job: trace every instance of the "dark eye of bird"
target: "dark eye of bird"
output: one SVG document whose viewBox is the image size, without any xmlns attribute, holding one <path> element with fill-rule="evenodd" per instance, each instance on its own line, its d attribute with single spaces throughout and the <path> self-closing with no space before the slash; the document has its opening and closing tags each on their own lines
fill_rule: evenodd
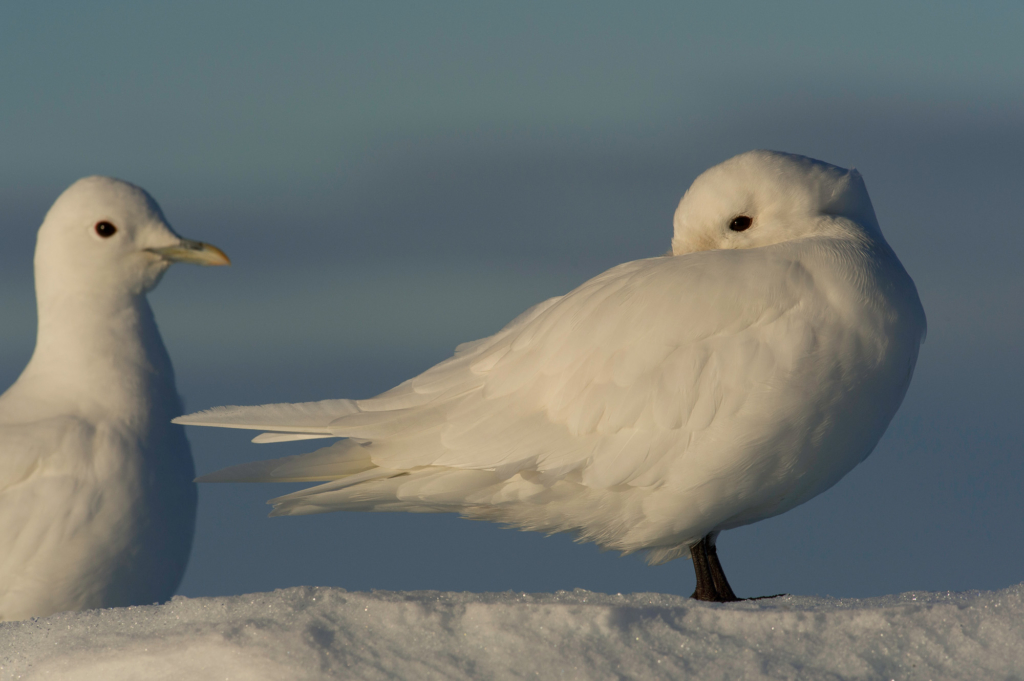
<svg viewBox="0 0 1024 681">
<path fill-rule="evenodd" d="M 733 219 L 729 226 L 730 230 L 737 232 L 741 232 L 746 230 L 751 227 L 753 221 L 751 217 L 743 215 L 739 215 Z"/>
<path fill-rule="evenodd" d="M 105 221 L 101 221 L 95 225 L 95 231 L 100 237 L 108 238 L 116 233 L 117 229 L 112 223 Z"/>
</svg>

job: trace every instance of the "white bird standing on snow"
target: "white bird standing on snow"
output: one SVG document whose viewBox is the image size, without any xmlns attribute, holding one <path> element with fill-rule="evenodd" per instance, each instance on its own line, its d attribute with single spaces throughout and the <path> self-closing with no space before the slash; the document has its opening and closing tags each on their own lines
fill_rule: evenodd
<svg viewBox="0 0 1024 681">
<path fill-rule="evenodd" d="M 0 398 L 0 620 L 15 620 L 69 610 L 147 604 L 171 598 L 186 567 L 193 535 L 196 501 L 193 461 L 183 429 L 169 422 L 182 411 L 170 361 L 145 296 L 174 261 L 213 265 L 229 264 L 226 256 L 213 246 L 180 238 L 171 229 L 154 200 L 142 189 L 112 178 L 90 177 L 77 181 L 56 200 L 39 230 L 35 256 L 38 332 L 34 355 L 17 381 Z"/>
<path fill-rule="evenodd" d="M 275 499 L 273 515 L 295 515 L 339 510 L 449 512 L 544 532 L 576 531 L 580 539 L 627 553 L 644 550 L 655 565 L 690 553 L 697 576 L 696 599 L 736 600 L 716 556 L 717 533 L 783 513 L 828 489 L 872 451 L 905 396 L 925 331 L 925 316 L 912 281 L 882 235 L 860 174 L 808 158 L 755 150 L 726 161 L 699 176 L 678 205 L 671 254 L 616 266 L 565 295 L 536 305 L 493 336 L 460 346 L 451 358 L 373 399 L 221 408 L 176 419 L 177 423 L 264 430 L 256 442 L 336 437 L 346 438 L 310 454 L 232 467 L 200 481 L 327 481 L 320 485 Z"/>
</svg>

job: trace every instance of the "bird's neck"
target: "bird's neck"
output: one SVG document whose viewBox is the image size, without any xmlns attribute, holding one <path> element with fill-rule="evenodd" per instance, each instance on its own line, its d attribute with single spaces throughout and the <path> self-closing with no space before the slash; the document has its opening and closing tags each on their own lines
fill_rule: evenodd
<svg viewBox="0 0 1024 681">
<path fill-rule="evenodd" d="M 156 398 L 173 410 L 178 401 L 170 360 L 159 334 L 152 311 L 144 295 L 126 293 L 108 298 L 80 300 L 76 292 L 65 297 L 47 296 L 39 290 L 37 340 L 34 353 L 21 378 L 46 394 L 33 397 L 57 403 L 71 401 L 85 410 L 111 411 L 127 415 Z"/>
</svg>

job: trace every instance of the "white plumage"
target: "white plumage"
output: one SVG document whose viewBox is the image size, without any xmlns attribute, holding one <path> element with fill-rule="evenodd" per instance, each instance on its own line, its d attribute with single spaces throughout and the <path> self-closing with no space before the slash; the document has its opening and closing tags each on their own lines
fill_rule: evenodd
<svg viewBox="0 0 1024 681">
<path fill-rule="evenodd" d="M 342 510 L 450 512 L 545 532 L 574 531 L 581 539 L 624 552 L 647 550 L 649 562 L 660 563 L 682 555 L 706 538 L 712 554 L 716 533 L 784 512 L 828 489 L 872 451 L 904 397 L 925 331 L 925 317 L 913 283 L 882 236 L 860 174 L 803 157 L 756 150 L 736 157 L 700 175 L 678 205 L 671 254 L 616 266 L 565 295 L 536 305 L 492 337 L 459 346 L 453 357 L 376 398 L 248 407 L 223 407 L 177 419 L 177 423 L 265 430 L 256 442 L 323 437 L 347 438 L 310 454 L 237 466 L 199 479 L 203 481 L 325 481 L 319 485 L 273 500 L 275 516 Z"/>
<path fill-rule="evenodd" d="M 191 547 L 196 505 L 193 463 L 183 429 L 169 420 L 182 412 L 170 362 L 145 296 L 173 261 L 227 265 L 227 257 L 213 246 L 181 239 L 169 228 L 157 204 L 140 188 L 111 178 L 90 177 L 77 181 L 58 198 L 39 229 L 35 259 L 38 329 L 35 353 L 17 381 L 0 398 L 0 620 L 15 620 L 67 610 L 145 604 L 170 599 L 182 577 Z"/>
</svg>

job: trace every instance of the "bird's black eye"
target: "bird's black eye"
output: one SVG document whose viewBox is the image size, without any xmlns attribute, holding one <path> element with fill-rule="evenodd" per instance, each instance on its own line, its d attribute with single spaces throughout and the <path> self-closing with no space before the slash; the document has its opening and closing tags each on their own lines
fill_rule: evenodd
<svg viewBox="0 0 1024 681">
<path fill-rule="evenodd" d="M 116 233 L 117 229 L 113 224 L 107 221 L 102 221 L 97 223 L 94 228 L 97 235 L 104 238 L 108 238 L 112 236 Z"/>
<path fill-rule="evenodd" d="M 750 228 L 753 221 L 751 217 L 745 215 L 741 215 L 734 218 L 729 225 L 730 230 L 737 232 L 741 232 Z"/>
</svg>

